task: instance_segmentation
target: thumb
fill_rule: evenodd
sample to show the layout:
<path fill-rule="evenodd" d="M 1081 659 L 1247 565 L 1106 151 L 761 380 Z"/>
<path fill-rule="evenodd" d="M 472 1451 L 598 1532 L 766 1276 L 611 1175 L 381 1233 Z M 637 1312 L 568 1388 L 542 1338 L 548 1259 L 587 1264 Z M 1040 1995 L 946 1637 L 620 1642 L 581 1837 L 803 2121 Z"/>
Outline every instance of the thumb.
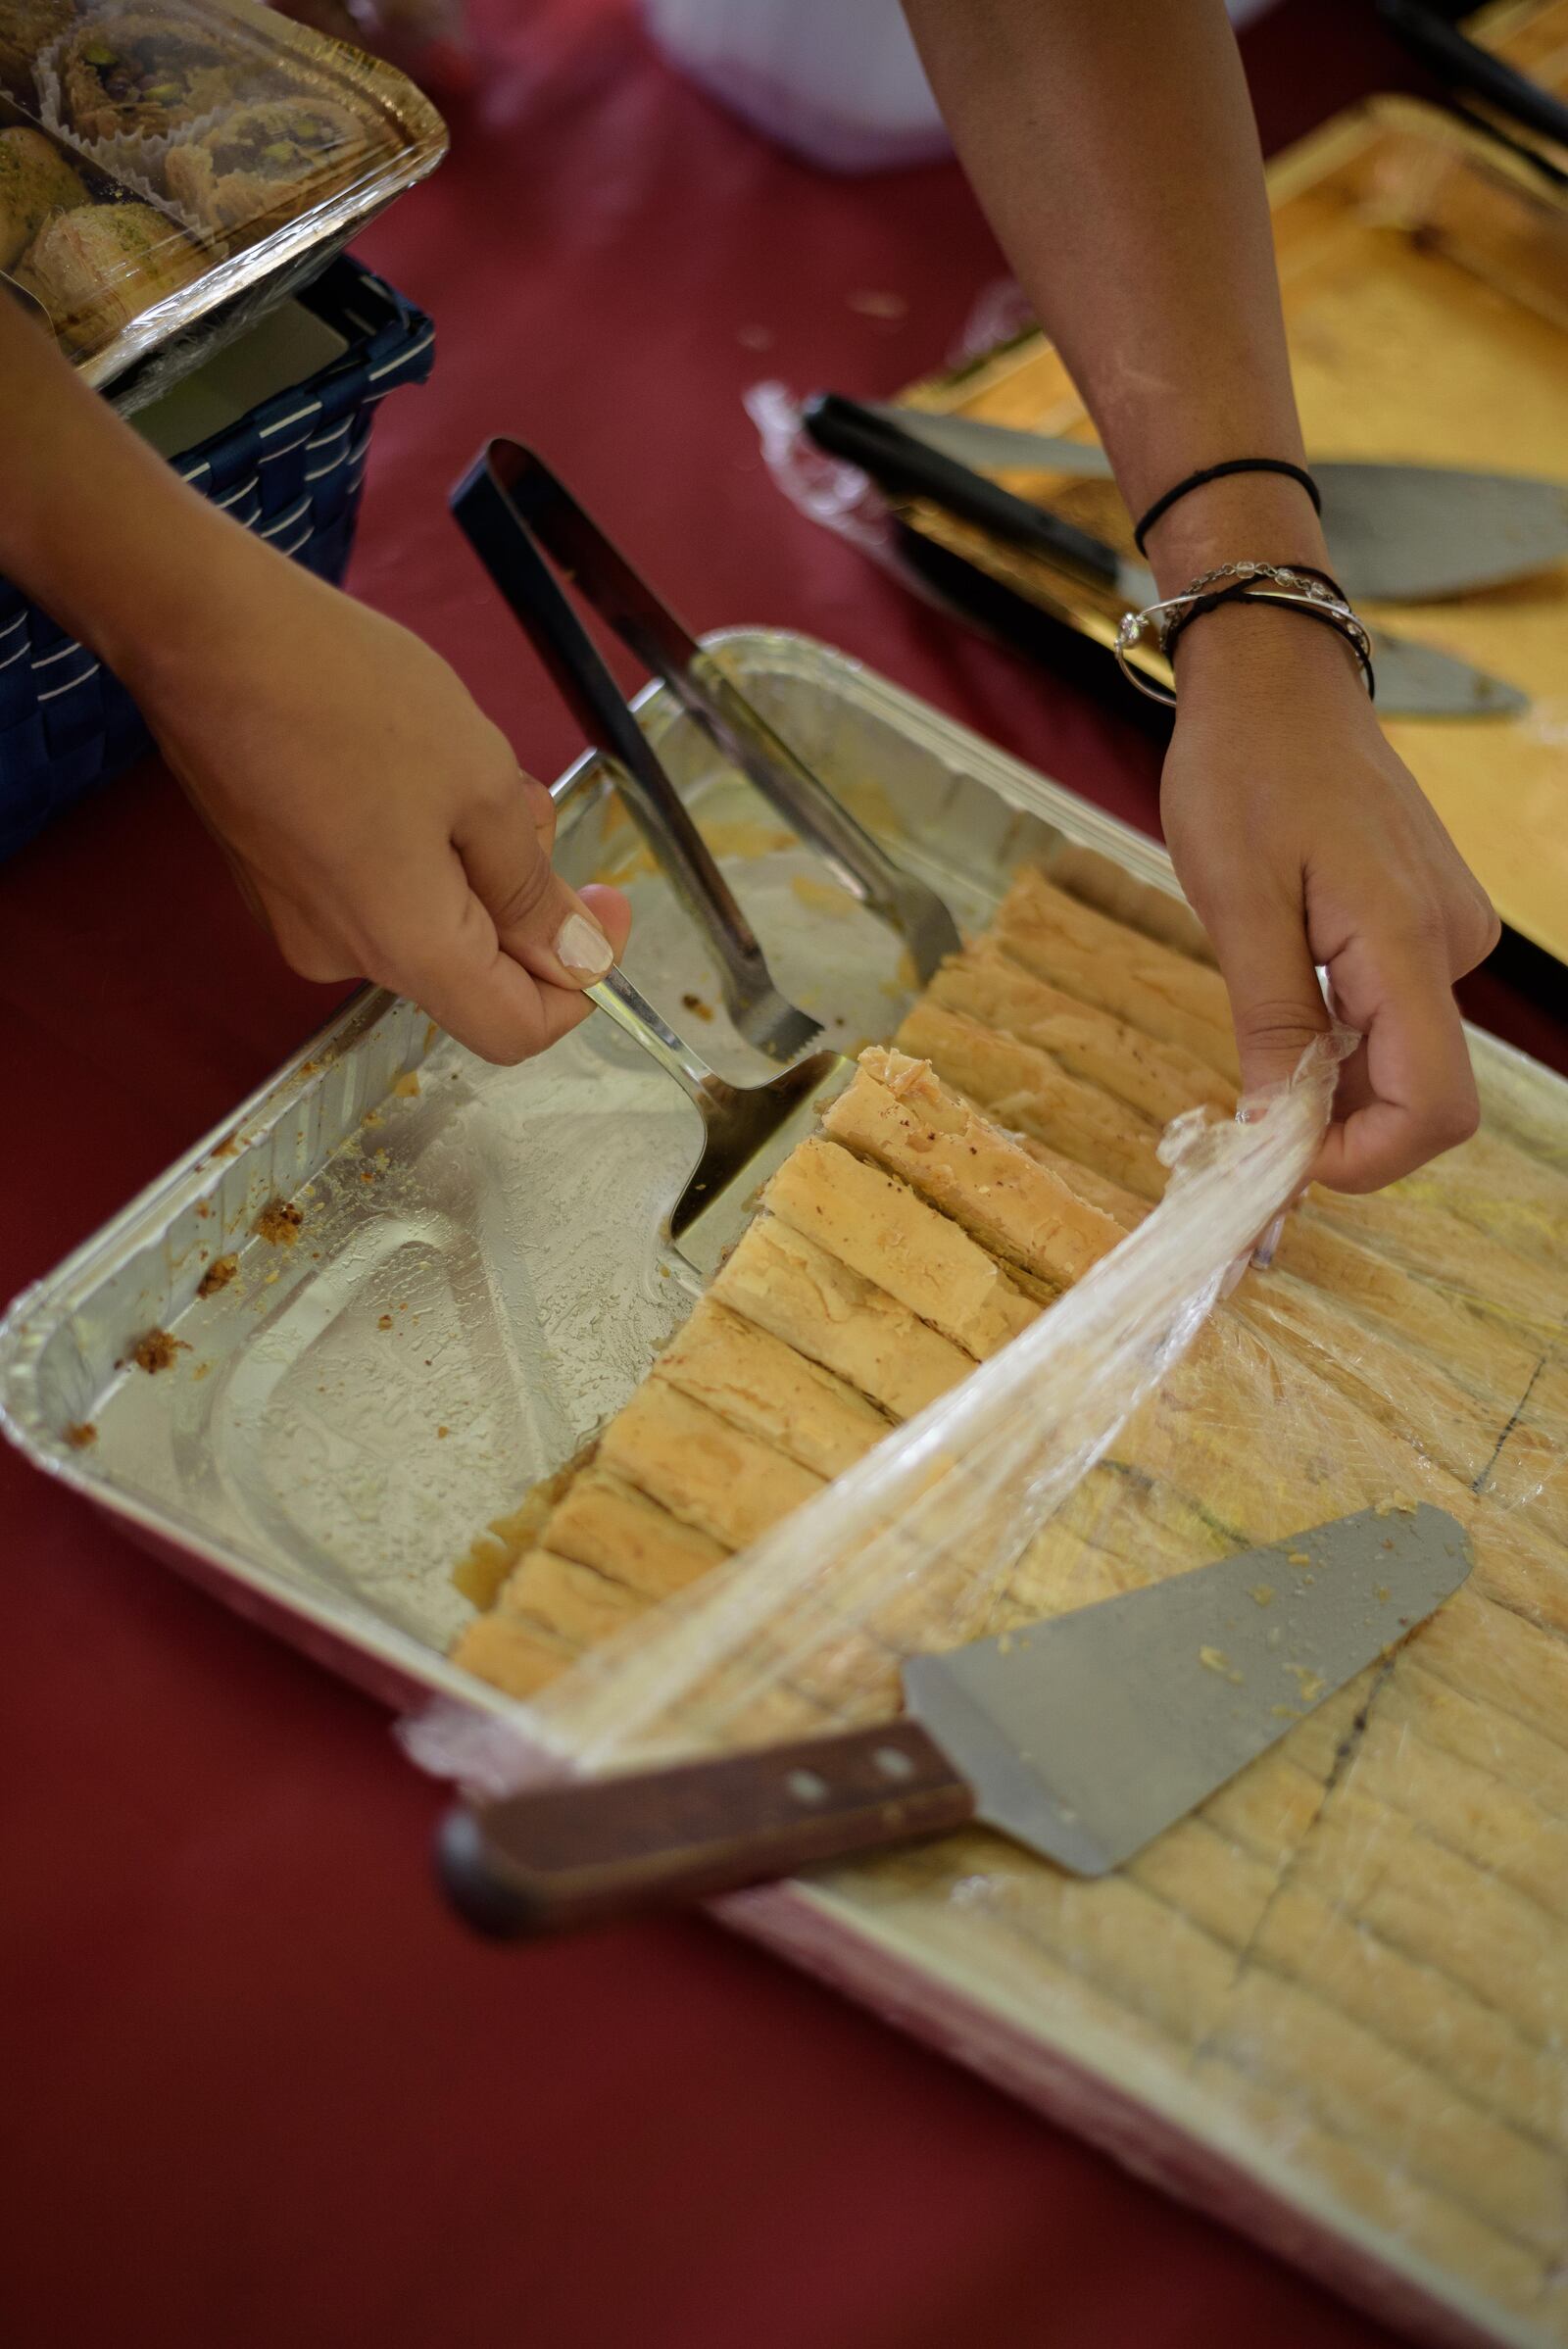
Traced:
<path fill-rule="evenodd" d="M 1332 1025 L 1307 941 L 1301 908 L 1280 900 L 1251 899 L 1209 925 L 1214 952 L 1229 994 L 1244 1094 L 1292 1077 L 1306 1047 Z"/>
<path fill-rule="evenodd" d="M 453 839 L 473 893 L 492 917 L 501 949 L 538 980 L 575 992 L 605 976 L 623 942 L 628 923 L 619 892 L 598 888 L 579 896 L 555 870 L 550 858 L 554 811 L 547 793 L 519 778 L 518 788 L 498 801 L 467 809 Z M 536 798 L 543 803 L 539 811 L 529 804 Z"/>

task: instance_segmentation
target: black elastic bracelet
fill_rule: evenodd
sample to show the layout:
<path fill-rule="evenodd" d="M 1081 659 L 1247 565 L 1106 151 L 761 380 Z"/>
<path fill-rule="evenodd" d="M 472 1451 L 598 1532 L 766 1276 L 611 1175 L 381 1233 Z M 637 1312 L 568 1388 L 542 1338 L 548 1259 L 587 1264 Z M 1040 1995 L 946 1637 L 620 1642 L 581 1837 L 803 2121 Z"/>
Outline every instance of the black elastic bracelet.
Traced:
<path fill-rule="evenodd" d="M 1250 472 L 1276 473 L 1295 480 L 1307 492 L 1316 513 L 1321 514 L 1321 495 L 1309 471 L 1292 463 L 1268 458 L 1241 458 L 1197 470 L 1182 479 L 1153 502 L 1137 523 L 1134 533 L 1135 544 L 1141 554 L 1147 552 L 1145 541 L 1148 532 L 1177 502 L 1196 489 L 1222 477 Z"/>
<path fill-rule="evenodd" d="M 1288 610 L 1334 629 L 1352 650 L 1362 673 L 1369 699 L 1375 701 L 1376 685 L 1373 663 L 1333 613 L 1304 601 L 1286 602 L 1251 581 L 1244 581 L 1200 599 L 1167 630 L 1162 649 L 1170 661 L 1180 637 L 1193 620 L 1226 604 L 1251 602 Z"/>
<path fill-rule="evenodd" d="M 1193 621 L 1227 604 L 1246 600 L 1252 593 L 1254 580 L 1243 578 L 1200 597 L 1179 613 L 1166 627 L 1162 641 L 1161 648 L 1167 660 L 1172 661 L 1177 643 Z"/>

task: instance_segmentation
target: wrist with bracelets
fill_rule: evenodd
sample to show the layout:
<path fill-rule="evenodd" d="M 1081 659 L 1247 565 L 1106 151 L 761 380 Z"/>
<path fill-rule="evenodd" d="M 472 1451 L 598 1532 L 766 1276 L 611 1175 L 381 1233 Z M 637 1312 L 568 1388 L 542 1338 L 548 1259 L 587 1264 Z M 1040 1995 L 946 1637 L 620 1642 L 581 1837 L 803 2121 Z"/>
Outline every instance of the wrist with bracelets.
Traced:
<path fill-rule="evenodd" d="M 1144 676 L 1128 658 L 1145 634 L 1152 634 L 1159 651 L 1169 660 L 1186 628 L 1225 605 L 1253 602 L 1291 610 L 1343 635 L 1354 654 L 1370 698 L 1376 697 L 1370 635 L 1333 576 L 1309 565 L 1249 561 L 1224 563 L 1197 576 L 1183 592 L 1123 616 L 1115 642 L 1116 659 L 1125 675 L 1146 696 L 1174 706 L 1176 693 Z M 1288 477 L 1304 490 L 1316 513 L 1321 514 L 1321 496 L 1311 474 L 1293 462 L 1267 457 L 1247 457 L 1228 461 L 1190 473 L 1153 502 L 1137 523 L 1133 536 L 1140 553 L 1145 552 L 1148 533 L 1178 502 L 1214 481 L 1237 474 L 1265 473 Z"/>
<path fill-rule="evenodd" d="M 1177 694 L 1143 675 L 1127 657 L 1144 636 L 1152 634 L 1158 649 L 1169 658 L 1179 638 L 1191 624 L 1227 604 L 1263 604 L 1294 611 L 1342 634 L 1355 655 L 1370 698 L 1376 695 L 1369 633 L 1331 575 L 1308 566 L 1249 561 L 1223 564 L 1200 575 L 1181 593 L 1123 616 L 1114 645 L 1118 663 L 1133 684 L 1149 697 L 1174 706 Z"/>

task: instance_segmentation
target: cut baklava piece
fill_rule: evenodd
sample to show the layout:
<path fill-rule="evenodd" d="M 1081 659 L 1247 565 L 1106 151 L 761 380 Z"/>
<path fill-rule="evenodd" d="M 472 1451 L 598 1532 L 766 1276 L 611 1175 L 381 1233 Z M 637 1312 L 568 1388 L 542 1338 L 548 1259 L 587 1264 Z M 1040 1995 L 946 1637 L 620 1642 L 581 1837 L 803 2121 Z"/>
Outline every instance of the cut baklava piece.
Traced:
<path fill-rule="evenodd" d="M 1159 1130 L 1120 1101 L 1066 1074 L 1050 1054 L 992 1031 L 975 1020 L 926 999 L 914 1005 L 898 1032 L 898 1046 L 906 1053 L 929 1061 L 946 1082 L 970 1097 L 1004 1122 L 1034 1134 L 1068 1156 L 1095 1167 L 1148 1200 L 1162 1195 L 1166 1174 L 1157 1154 Z"/>
<path fill-rule="evenodd" d="M 823 1488 L 823 1480 L 657 1376 L 643 1386 L 605 1430 L 598 1454 L 603 1465 L 684 1522 L 731 1548 L 744 1547 Z"/>
<path fill-rule="evenodd" d="M 304 92 L 227 111 L 214 127 L 171 149 L 165 170 L 171 194 L 209 230 L 225 235 L 261 236 L 323 203 L 362 172 L 372 151 L 371 125 L 347 106 Z"/>
<path fill-rule="evenodd" d="M 198 277 L 207 265 L 202 254 L 164 215 L 145 203 L 88 205 L 56 215 L 44 226 L 14 270 L 17 281 L 45 307 L 58 339 L 73 350 L 97 351 L 146 310 Z"/>
<path fill-rule="evenodd" d="M 1177 1044 L 1237 1084 L 1241 1079 L 1226 988 L 1218 972 L 1113 920 L 1055 888 L 1039 873 L 1027 869 L 1019 875 L 999 909 L 993 934 L 1008 954 L 1050 984 L 1112 1013 L 1152 1037 Z"/>
<path fill-rule="evenodd" d="M 703 1300 L 655 1366 L 657 1375 L 818 1475 L 829 1479 L 851 1466 L 888 1433 L 892 1422 L 850 1386 L 713 1297 Z"/>
<path fill-rule="evenodd" d="M 831 1142 L 812 1138 L 799 1147 L 770 1181 L 764 1198 L 772 1213 L 819 1244 L 978 1359 L 993 1354 L 1030 1323 L 1038 1309 L 974 1241 L 897 1180 Z"/>
<path fill-rule="evenodd" d="M 974 1357 L 934 1329 L 877 1284 L 846 1264 L 813 1240 L 769 1214 L 752 1225 L 716 1278 L 712 1295 L 870 1398 L 895 1419 L 909 1418 L 960 1381 L 974 1366 Z"/>
<path fill-rule="evenodd" d="M 123 136 L 160 137 L 249 92 L 257 73 L 238 60 L 232 40 L 195 21 L 151 9 L 93 15 L 66 42 L 59 65 L 66 120 L 81 138 L 94 142 Z"/>
<path fill-rule="evenodd" d="M 0 269 L 10 270 L 51 217 L 90 203 L 89 191 L 62 151 L 42 132 L 26 126 L 0 131 Z"/>
<path fill-rule="evenodd" d="M 1065 993 L 1025 969 L 989 939 L 982 939 L 943 965 L 932 980 L 926 1000 L 966 1015 L 991 1030 L 1050 1053 L 1067 1073 L 1107 1093 L 1159 1126 L 1199 1104 L 1207 1103 L 1228 1114 L 1235 1106 L 1235 1089 L 1198 1055 L 1175 1044 L 1155 1040 L 1108 1012 Z"/>
<path fill-rule="evenodd" d="M 870 1048 L 861 1055 L 857 1077 L 828 1110 L 823 1124 L 828 1137 L 875 1162 L 1018 1270 L 1058 1291 L 1074 1282 L 1123 1236 L 1120 1228 L 943 1087 L 928 1063 L 897 1052 Z"/>

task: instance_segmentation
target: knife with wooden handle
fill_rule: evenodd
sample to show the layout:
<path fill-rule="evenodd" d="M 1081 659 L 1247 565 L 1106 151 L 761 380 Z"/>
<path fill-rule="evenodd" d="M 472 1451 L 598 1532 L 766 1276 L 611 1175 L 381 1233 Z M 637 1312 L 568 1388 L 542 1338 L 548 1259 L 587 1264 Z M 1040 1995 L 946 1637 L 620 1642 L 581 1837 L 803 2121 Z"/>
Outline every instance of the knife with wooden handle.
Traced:
<path fill-rule="evenodd" d="M 1075 1875 L 1098 1876 L 1118 1866 L 1207 1797 L 1362 1669 L 1390 1651 L 1463 1582 L 1471 1564 L 1464 1529 L 1445 1510 L 1404 1504 L 1362 1512 L 1095 1605 L 903 1666 L 906 1713 L 887 1723 L 677 1765 L 558 1782 L 448 1817 L 440 1840 L 441 1879 L 459 1911 L 477 1929 L 501 1937 L 531 1937 L 704 1900 L 808 1869 L 942 1834 L 978 1819 Z"/>

